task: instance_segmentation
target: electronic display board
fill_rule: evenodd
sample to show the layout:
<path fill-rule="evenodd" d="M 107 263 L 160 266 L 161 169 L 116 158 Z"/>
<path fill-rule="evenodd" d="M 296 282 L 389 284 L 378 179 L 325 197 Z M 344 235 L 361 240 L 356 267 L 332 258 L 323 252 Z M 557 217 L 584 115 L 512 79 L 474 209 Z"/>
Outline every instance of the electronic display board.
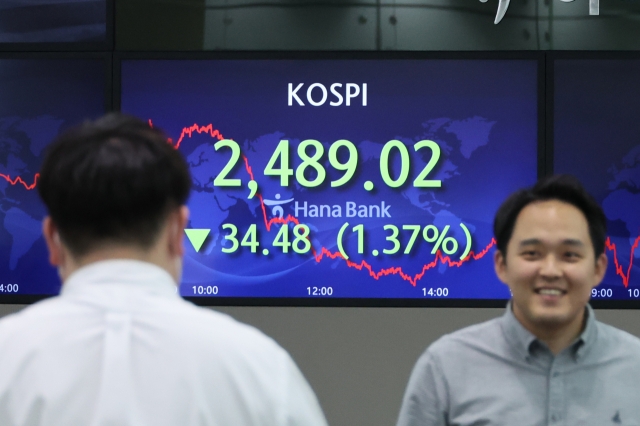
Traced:
<path fill-rule="evenodd" d="M 0 4 L 0 47 L 5 44 L 15 44 L 17 49 L 22 49 L 37 45 L 41 47 L 46 45 L 72 47 L 72 43 L 92 43 L 97 45 L 106 43 L 109 34 L 111 0 L 3 0 Z"/>
<path fill-rule="evenodd" d="M 105 112 L 105 100 L 106 62 L 95 55 L 85 55 L 54 59 L 54 55 L 32 55 L 6 54 L 0 58 L 0 154 L 0 302 L 26 302 L 34 299 L 14 297 L 24 295 L 47 296 L 59 293 L 60 281 L 56 269 L 49 265 L 46 246 L 41 234 L 41 221 L 47 212 L 36 191 L 38 173 L 46 147 L 59 132 L 88 118 L 96 118 Z"/>
<path fill-rule="evenodd" d="M 554 84 L 553 109 L 554 169 L 558 173 L 571 173 L 578 177 L 601 204 L 608 220 L 608 236 L 605 247 L 609 262 L 607 273 L 601 285 L 592 291 L 592 301 L 599 303 L 620 300 L 640 301 L 640 249 L 640 168 L 640 121 L 637 116 L 640 109 L 640 82 L 637 77 L 640 72 L 640 57 L 634 58 L 559 58 L 553 61 Z"/>
<path fill-rule="evenodd" d="M 186 156 L 193 178 L 185 262 L 180 294 L 189 297 L 206 297 L 211 304 L 227 298 L 272 298 L 375 300 L 492 300 L 509 298 L 508 288 L 498 281 L 493 270 L 493 215 L 500 204 L 512 191 L 534 183 L 537 176 L 538 123 L 538 61 L 534 59 L 183 59 L 147 59 L 122 57 L 121 62 L 121 110 L 143 118 L 166 131 L 175 147 Z"/>

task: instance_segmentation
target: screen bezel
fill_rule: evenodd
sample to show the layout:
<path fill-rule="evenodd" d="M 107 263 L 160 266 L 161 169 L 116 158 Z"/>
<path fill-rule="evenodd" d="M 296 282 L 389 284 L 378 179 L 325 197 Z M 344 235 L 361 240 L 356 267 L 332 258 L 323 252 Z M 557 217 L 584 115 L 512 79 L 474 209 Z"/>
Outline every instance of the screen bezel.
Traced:
<path fill-rule="evenodd" d="M 554 61 L 572 59 L 614 59 L 619 60 L 640 59 L 640 51 L 565 51 L 543 52 L 536 51 L 482 52 L 331 52 L 277 52 L 263 51 L 249 52 L 116 52 L 106 51 L 78 52 L 73 50 L 82 50 L 76 43 L 71 50 L 63 53 L 66 43 L 50 43 L 38 49 L 45 52 L 26 52 L 30 46 L 21 43 L 12 49 L 0 43 L 0 58 L 35 59 L 47 58 L 56 59 L 76 58 L 85 59 L 103 59 L 105 63 L 105 111 L 120 110 L 121 64 L 122 60 L 171 59 L 349 59 L 531 59 L 538 60 L 538 178 L 552 174 L 554 170 L 553 164 L 554 142 L 553 132 L 554 120 Z M 507 300 L 483 299 L 344 299 L 288 298 L 229 298 L 185 297 L 195 304 L 203 306 L 289 306 L 364 307 L 458 307 L 503 308 Z M 590 305 L 597 309 L 640 309 L 640 300 L 601 300 L 590 300 Z M 30 304 L 54 295 L 33 294 L 29 295 L 0 295 L 0 304 Z M 113 0 L 106 0 L 111 6 L 108 11 L 111 21 L 113 17 Z M 113 26 L 108 24 L 107 33 L 111 33 L 110 43 L 113 47 Z"/>

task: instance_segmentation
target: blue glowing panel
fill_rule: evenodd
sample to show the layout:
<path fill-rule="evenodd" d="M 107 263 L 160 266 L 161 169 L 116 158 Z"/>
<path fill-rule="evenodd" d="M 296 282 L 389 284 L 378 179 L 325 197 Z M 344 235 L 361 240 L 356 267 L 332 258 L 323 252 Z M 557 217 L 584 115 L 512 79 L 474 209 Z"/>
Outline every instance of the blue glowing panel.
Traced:
<path fill-rule="evenodd" d="M 142 117 L 166 131 L 190 164 L 193 180 L 184 275 L 180 290 L 183 296 L 234 297 L 418 298 L 481 299 L 507 299 L 510 291 L 494 275 L 492 221 L 496 209 L 510 192 L 535 182 L 537 167 L 537 61 L 527 60 L 124 60 L 122 64 L 122 111 Z"/>
<path fill-rule="evenodd" d="M 41 234 L 41 221 L 47 212 L 37 193 L 37 177 L 46 147 L 59 132 L 88 118 L 95 118 L 104 113 L 104 100 L 105 64 L 100 60 L 70 59 L 65 60 L 19 59 L 0 59 L 0 154 L 0 278 L 0 300 L 7 294 L 26 294 L 49 295 L 59 293 L 60 281 L 54 268 L 49 265 L 45 244 Z"/>
<path fill-rule="evenodd" d="M 640 121 L 637 116 L 640 109 L 640 82 L 637 77 L 640 70 L 640 60 L 557 60 L 554 64 L 555 71 L 554 120 L 555 172 L 575 174 L 601 204 L 608 219 L 608 238 L 605 249 L 609 259 L 609 267 L 603 283 L 592 292 L 594 300 L 621 299 L 640 300 L 640 248 L 640 153 Z"/>

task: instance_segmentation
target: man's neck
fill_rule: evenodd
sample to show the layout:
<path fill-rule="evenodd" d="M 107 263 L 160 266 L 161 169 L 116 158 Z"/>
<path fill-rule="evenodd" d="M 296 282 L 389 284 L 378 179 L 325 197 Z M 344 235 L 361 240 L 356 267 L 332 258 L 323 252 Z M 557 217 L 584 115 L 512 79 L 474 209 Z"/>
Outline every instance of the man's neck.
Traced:
<path fill-rule="evenodd" d="M 560 353 L 571 345 L 580 335 L 584 329 L 587 317 L 585 313 L 586 309 L 577 317 L 569 323 L 559 324 L 535 324 L 528 321 L 522 316 L 514 306 L 513 311 L 514 315 L 519 322 L 540 341 L 546 344 L 550 351 L 555 355 Z"/>
<path fill-rule="evenodd" d="M 123 259 L 136 260 L 153 264 L 165 270 L 175 278 L 177 271 L 174 271 L 174 266 L 172 262 L 156 250 L 142 250 L 136 247 L 115 245 L 113 246 L 105 246 L 91 252 L 79 258 L 67 257 L 69 259 L 61 270 L 61 278 L 63 282 L 75 271 L 90 264 L 106 260 L 119 259 Z"/>
<path fill-rule="evenodd" d="M 578 337 L 581 333 L 582 327 L 581 327 L 571 331 L 571 333 L 567 333 L 563 331 L 559 331 L 557 332 L 546 330 L 546 333 L 540 333 L 537 335 L 538 339 L 546 344 L 551 352 L 555 355 L 557 355 L 570 346 Z"/>

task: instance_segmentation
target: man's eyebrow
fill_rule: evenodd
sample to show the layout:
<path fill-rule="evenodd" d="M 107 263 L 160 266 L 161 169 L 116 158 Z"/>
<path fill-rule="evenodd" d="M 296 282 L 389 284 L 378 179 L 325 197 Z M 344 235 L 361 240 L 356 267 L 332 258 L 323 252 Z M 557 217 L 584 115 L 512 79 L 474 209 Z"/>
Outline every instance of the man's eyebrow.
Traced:
<path fill-rule="evenodd" d="M 566 239 L 562 240 L 562 245 L 576 246 L 580 247 L 585 246 L 584 242 L 578 239 Z M 541 240 L 536 238 L 529 238 L 531 239 L 526 239 L 521 241 L 519 244 L 520 247 L 524 246 L 531 245 L 541 244 Z"/>
<path fill-rule="evenodd" d="M 564 245 L 577 246 L 585 246 L 585 245 L 581 240 L 575 239 L 566 239 L 562 241 L 563 246 Z"/>

